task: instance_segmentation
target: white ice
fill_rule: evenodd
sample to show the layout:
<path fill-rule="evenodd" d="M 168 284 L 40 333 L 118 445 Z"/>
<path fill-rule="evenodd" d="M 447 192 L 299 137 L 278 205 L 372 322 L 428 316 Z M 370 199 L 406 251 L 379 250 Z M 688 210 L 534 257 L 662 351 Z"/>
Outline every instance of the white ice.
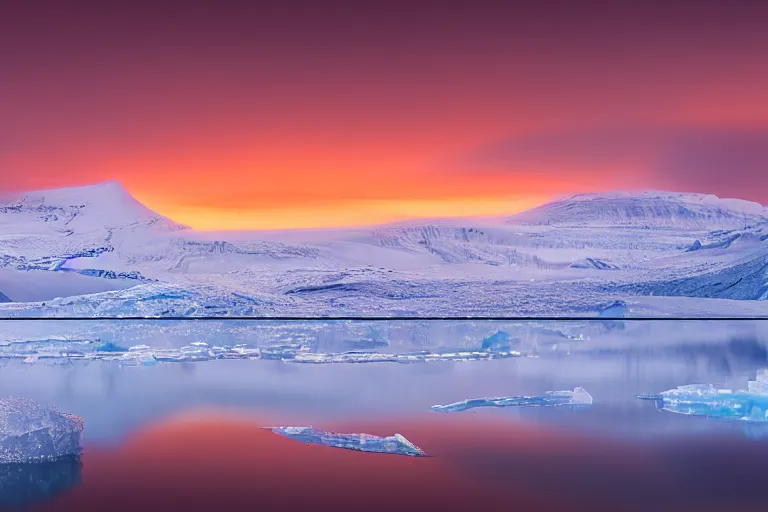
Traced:
<path fill-rule="evenodd" d="M 399 315 L 570 315 L 597 316 L 619 302 L 624 317 L 656 315 L 711 316 L 768 316 L 768 214 L 764 205 L 708 195 L 661 192 L 591 194 L 566 198 L 511 217 L 411 221 L 381 226 L 340 229 L 245 232 L 197 232 L 147 209 L 116 182 L 31 193 L 5 199 L 0 208 L 0 294 L 13 301 L 0 303 L 0 316 Z"/>

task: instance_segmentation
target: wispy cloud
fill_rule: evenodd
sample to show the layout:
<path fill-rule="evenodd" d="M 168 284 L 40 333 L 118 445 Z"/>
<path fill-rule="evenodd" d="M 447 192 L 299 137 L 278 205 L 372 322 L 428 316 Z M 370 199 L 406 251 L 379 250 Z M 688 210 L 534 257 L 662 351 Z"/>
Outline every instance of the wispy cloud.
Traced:
<path fill-rule="evenodd" d="M 533 175 L 541 179 L 558 180 L 572 184 L 604 182 L 607 187 L 623 186 L 708 192 L 724 196 L 733 196 L 768 202 L 768 128 L 716 128 L 648 126 L 644 127 L 611 127 L 598 130 L 568 133 L 547 133 L 504 140 L 473 149 L 451 162 L 450 167 L 454 172 L 473 174 L 497 173 L 525 177 Z"/>

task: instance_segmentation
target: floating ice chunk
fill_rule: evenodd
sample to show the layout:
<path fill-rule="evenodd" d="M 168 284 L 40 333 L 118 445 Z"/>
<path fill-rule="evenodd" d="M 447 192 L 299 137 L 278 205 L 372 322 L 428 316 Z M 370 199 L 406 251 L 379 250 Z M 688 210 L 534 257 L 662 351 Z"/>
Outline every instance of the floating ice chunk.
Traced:
<path fill-rule="evenodd" d="M 127 366 L 155 366 L 158 362 L 157 357 L 152 353 L 136 352 L 132 353 L 128 353 L 123 355 L 121 359 L 119 360 L 122 365 Z"/>
<path fill-rule="evenodd" d="M 331 354 L 317 353 L 298 353 L 290 359 L 284 355 L 282 357 L 286 362 L 297 363 L 327 364 L 332 363 L 377 363 L 388 362 L 405 364 L 435 361 L 465 361 L 499 359 L 522 357 L 522 353 L 515 351 L 504 352 L 484 351 L 463 351 L 459 352 L 418 352 L 396 353 L 360 352 L 348 352 Z"/>
<path fill-rule="evenodd" d="M 492 335 L 482 340 L 482 350 L 487 351 L 511 351 L 512 342 L 508 333 L 504 331 L 500 330 Z"/>
<path fill-rule="evenodd" d="M 762 369 L 757 372 L 756 381 L 748 381 L 748 391 L 751 393 L 768 395 L 768 369 Z"/>
<path fill-rule="evenodd" d="M 108 341 L 96 346 L 95 351 L 98 352 L 113 352 L 117 353 L 121 352 L 125 352 L 128 350 L 119 346 L 112 342 Z"/>
<path fill-rule="evenodd" d="M 347 434 L 323 431 L 312 427 L 263 427 L 281 436 L 306 443 L 319 444 L 328 446 L 366 452 L 380 453 L 422 457 L 427 456 L 424 452 L 398 433 L 388 437 L 381 437 L 368 434 Z"/>
<path fill-rule="evenodd" d="M 127 352 L 119 353 L 118 361 L 125 366 L 153 366 L 157 364 L 158 360 L 152 348 L 146 345 L 137 345 L 129 348 Z"/>
<path fill-rule="evenodd" d="M 657 395 L 638 395 L 639 399 L 654 400 L 659 408 L 674 413 L 719 419 L 736 420 L 751 422 L 768 422 L 768 370 L 759 370 L 755 381 L 748 381 L 747 389 L 737 390 L 718 388 L 710 384 L 693 384 L 680 386 L 663 392 Z"/>
<path fill-rule="evenodd" d="M 551 391 L 547 392 L 542 396 L 524 396 L 470 399 L 445 405 L 438 405 L 432 406 L 432 410 L 443 412 L 455 412 L 462 411 L 478 407 L 506 407 L 510 406 L 527 407 L 583 406 L 591 405 L 593 401 L 592 397 L 583 387 L 577 387 L 572 391 L 568 390 L 562 391 Z"/>
<path fill-rule="evenodd" d="M 0 464 L 53 461 L 66 457 L 77 457 L 81 454 L 80 437 L 83 428 L 83 421 L 79 417 L 61 413 L 54 409 L 47 408 L 29 399 L 17 398 L 0 398 Z"/>
<path fill-rule="evenodd" d="M 635 396 L 639 399 L 641 400 L 654 401 L 660 401 L 664 398 L 659 394 L 640 394 Z"/>

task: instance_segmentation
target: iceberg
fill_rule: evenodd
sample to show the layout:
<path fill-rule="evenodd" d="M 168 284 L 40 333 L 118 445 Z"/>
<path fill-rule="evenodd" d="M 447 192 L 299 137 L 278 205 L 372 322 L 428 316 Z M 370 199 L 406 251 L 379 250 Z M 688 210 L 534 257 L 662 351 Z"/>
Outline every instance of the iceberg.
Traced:
<path fill-rule="evenodd" d="M 347 434 L 332 432 L 328 432 L 310 427 L 284 427 L 263 427 L 279 435 L 302 442 L 365 452 L 391 454 L 418 457 L 423 457 L 427 456 L 422 450 L 410 442 L 403 436 L 397 433 L 388 437 L 381 437 L 368 434 Z"/>
<path fill-rule="evenodd" d="M 711 384 L 692 384 L 680 386 L 655 395 L 637 395 L 639 399 L 655 401 L 660 409 L 675 413 L 716 419 L 735 420 L 749 422 L 768 422 L 768 369 L 764 369 L 757 372 L 756 380 L 748 382 L 747 389 L 736 390 L 719 388 Z"/>
<path fill-rule="evenodd" d="M 592 404 L 593 400 L 592 396 L 582 387 L 577 387 L 573 390 L 557 391 L 551 391 L 547 392 L 542 396 L 519 396 L 507 397 L 470 399 L 444 405 L 438 405 L 432 406 L 432 410 L 443 412 L 455 412 L 462 411 L 479 407 L 507 407 L 511 406 L 524 407 L 528 407 L 587 406 Z"/>
<path fill-rule="evenodd" d="M 39 462 L 49 462 L 69 457 L 76 458 L 81 454 L 80 438 L 83 428 L 83 420 L 75 416 L 61 413 L 54 409 L 45 407 L 29 399 L 8 397 L 10 398 L 0 398 L 0 464 Z"/>

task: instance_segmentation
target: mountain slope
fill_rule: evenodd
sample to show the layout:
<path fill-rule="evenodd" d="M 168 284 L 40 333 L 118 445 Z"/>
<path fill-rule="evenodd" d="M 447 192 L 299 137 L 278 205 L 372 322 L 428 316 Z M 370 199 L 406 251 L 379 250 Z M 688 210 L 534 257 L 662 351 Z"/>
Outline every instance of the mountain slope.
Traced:
<path fill-rule="evenodd" d="M 128 226 L 143 223 L 154 224 L 159 223 L 171 230 L 184 228 L 149 209 L 134 198 L 117 182 L 105 182 L 94 185 L 45 190 L 13 195 L 5 198 L 4 204 L 0 203 L 0 213 L 9 214 L 2 217 L 4 221 L 27 224 L 36 221 L 44 223 L 47 227 L 59 230 L 65 233 L 85 233 Z"/>
<path fill-rule="evenodd" d="M 95 185 L 38 191 L 7 196 L 0 203 L 0 254 L 6 258 L 4 267 L 16 263 L 43 266 L 54 263 L 56 259 L 68 258 L 81 253 L 107 252 L 113 248 L 113 239 L 128 230 L 133 244 L 143 239 L 185 229 L 186 228 L 150 210 L 133 198 L 118 182 L 108 182 Z"/>
<path fill-rule="evenodd" d="M 742 257 L 724 264 L 717 265 L 718 259 L 715 254 L 709 260 L 714 268 L 698 272 L 691 272 L 689 276 L 668 278 L 649 276 L 648 281 L 629 284 L 620 288 L 624 291 L 639 295 L 715 298 L 738 300 L 755 300 L 764 301 L 768 300 L 768 239 L 756 249 L 748 252 Z"/>
<path fill-rule="evenodd" d="M 209 236 L 197 233 L 154 212 L 135 199 L 118 182 L 106 182 L 95 185 L 29 192 L 5 198 L 0 204 L 0 267 L 21 270 L 68 272 L 115 279 L 142 279 L 142 271 L 166 279 L 169 273 L 219 274 L 253 265 L 263 265 L 269 262 L 316 257 L 316 249 L 273 242 L 251 240 L 236 245 L 223 238 L 211 240 Z"/>
<path fill-rule="evenodd" d="M 605 227 L 615 226 L 713 230 L 720 229 L 740 229 L 768 221 L 768 208 L 757 203 L 735 199 L 722 199 L 712 195 L 662 192 L 627 193 L 615 192 L 611 193 L 576 195 L 538 207 L 508 218 L 508 222 L 516 224 Z"/>

